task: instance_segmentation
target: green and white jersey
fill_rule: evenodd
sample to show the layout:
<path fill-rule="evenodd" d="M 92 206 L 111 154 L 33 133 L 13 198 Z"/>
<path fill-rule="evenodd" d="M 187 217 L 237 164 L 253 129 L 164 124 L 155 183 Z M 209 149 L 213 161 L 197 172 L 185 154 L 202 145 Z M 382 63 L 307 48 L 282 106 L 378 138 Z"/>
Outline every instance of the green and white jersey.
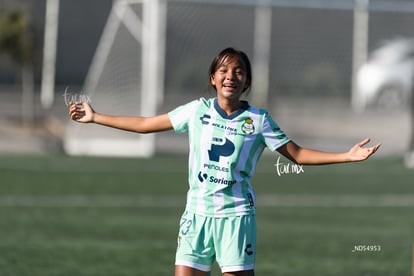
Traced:
<path fill-rule="evenodd" d="M 170 119 L 176 133 L 188 132 L 189 138 L 189 187 L 186 210 L 200 215 L 212 217 L 223 217 L 255 214 L 255 195 L 251 185 L 251 179 L 255 171 L 256 165 L 265 147 L 267 146 L 272 152 L 290 140 L 268 114 L 267 111 L 250 106 L 247 102 L 243 102 L 243 107 L 229 117 L 219 106 L 216 98 L 210 99 L 201 98 L 179 107 L 169 113 Z"/>

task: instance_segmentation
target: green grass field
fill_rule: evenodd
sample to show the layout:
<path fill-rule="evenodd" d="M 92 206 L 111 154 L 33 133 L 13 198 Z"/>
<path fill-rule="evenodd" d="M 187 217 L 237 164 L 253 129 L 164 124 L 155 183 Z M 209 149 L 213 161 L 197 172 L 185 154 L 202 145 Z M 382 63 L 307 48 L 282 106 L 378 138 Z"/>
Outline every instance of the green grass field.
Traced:
<path fill-rule="evenodd" d="M 173 275 L 176 240 L 179 219 L 185 204 L 187 164 L 185 156 L 160 156 L 150 159 L 126 159 L 55 156 L 0 156 L 0 275 Z M 405 169 L 400 158 L 377 158 L 361 163 L 307 167 L 299 174 L 290 173 L 279 176 L 275 168 L 276 158 L 265 155 L 262 159 L 253 182 L 258 196 L 258 239 L 256 275 L 319 275 L 362 275 L 394 275 L 398 276 L 411 275 L 412 265 L 412 250 L 414 239 L 414 171 Z M 215 267 L 212 275 L 219 275 L 219 269 Z"/>

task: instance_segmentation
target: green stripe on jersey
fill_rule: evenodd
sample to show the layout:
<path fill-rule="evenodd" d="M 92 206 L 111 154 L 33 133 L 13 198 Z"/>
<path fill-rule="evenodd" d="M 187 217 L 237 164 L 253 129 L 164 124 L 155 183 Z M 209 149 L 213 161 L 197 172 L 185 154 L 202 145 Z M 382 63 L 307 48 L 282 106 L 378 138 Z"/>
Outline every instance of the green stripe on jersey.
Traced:
<path fill-rule="evenodd" d="M 257 162 L 266 146 L 273 151 L 290 140 L 264 110 L 249 106 L 247 102 L 243 102 L 243 108 L 229 116 L 218 106 L 216 98 L 210 99 L 201 98 L 179 107 L 169 113 L 170 119 L 174 128 L 177 133 L 188 132 L 189 138 L 189 189 L 187 197 L 187 210 L 204 216 L 219 217 L 236 216 L 255 213 L 254 194 L 250 182 L 255 170 Z"/>

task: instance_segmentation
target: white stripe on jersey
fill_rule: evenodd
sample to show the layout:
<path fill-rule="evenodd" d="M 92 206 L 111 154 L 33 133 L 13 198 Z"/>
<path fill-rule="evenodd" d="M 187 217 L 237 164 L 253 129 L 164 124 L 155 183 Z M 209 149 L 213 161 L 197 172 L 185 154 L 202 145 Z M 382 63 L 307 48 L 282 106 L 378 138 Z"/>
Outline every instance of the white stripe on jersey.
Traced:
<path fill-rule="evenodd" d="M 207 99 L 202 98 L 179 107 L 169 113 L 170 119 L 174 128 L 177 133 L 188 132 L 189 136 L 189 191 L 187 197 L 187 210 L 206 216 L 218 217 L 235 216 L 255 213 L 255 195 L 250 183 L 255 170 L 256 164 L 266 146 L 273 151 L 290 140 L 264 110 L 249 106 L 246 101 L 244 107 L 228 117 L 220 108 L 215 99 Z"/>

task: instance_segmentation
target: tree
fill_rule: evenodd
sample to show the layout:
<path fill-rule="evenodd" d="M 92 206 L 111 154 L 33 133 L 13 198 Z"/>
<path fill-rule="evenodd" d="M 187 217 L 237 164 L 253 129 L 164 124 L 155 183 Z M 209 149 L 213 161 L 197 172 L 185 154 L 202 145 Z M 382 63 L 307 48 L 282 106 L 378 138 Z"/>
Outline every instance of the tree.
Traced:
<path fill-rule="evenodd" d="M 21 70 L 22 96 L 22 121 L 24 125 L 31 125 L 34 121 L 34 66 L 36 45 L 35 42 L 35 31 L 26 12 L 21 9 L 8 9 L 0 13 L 0 49 L 1 53 L 9 57 Z"/>

